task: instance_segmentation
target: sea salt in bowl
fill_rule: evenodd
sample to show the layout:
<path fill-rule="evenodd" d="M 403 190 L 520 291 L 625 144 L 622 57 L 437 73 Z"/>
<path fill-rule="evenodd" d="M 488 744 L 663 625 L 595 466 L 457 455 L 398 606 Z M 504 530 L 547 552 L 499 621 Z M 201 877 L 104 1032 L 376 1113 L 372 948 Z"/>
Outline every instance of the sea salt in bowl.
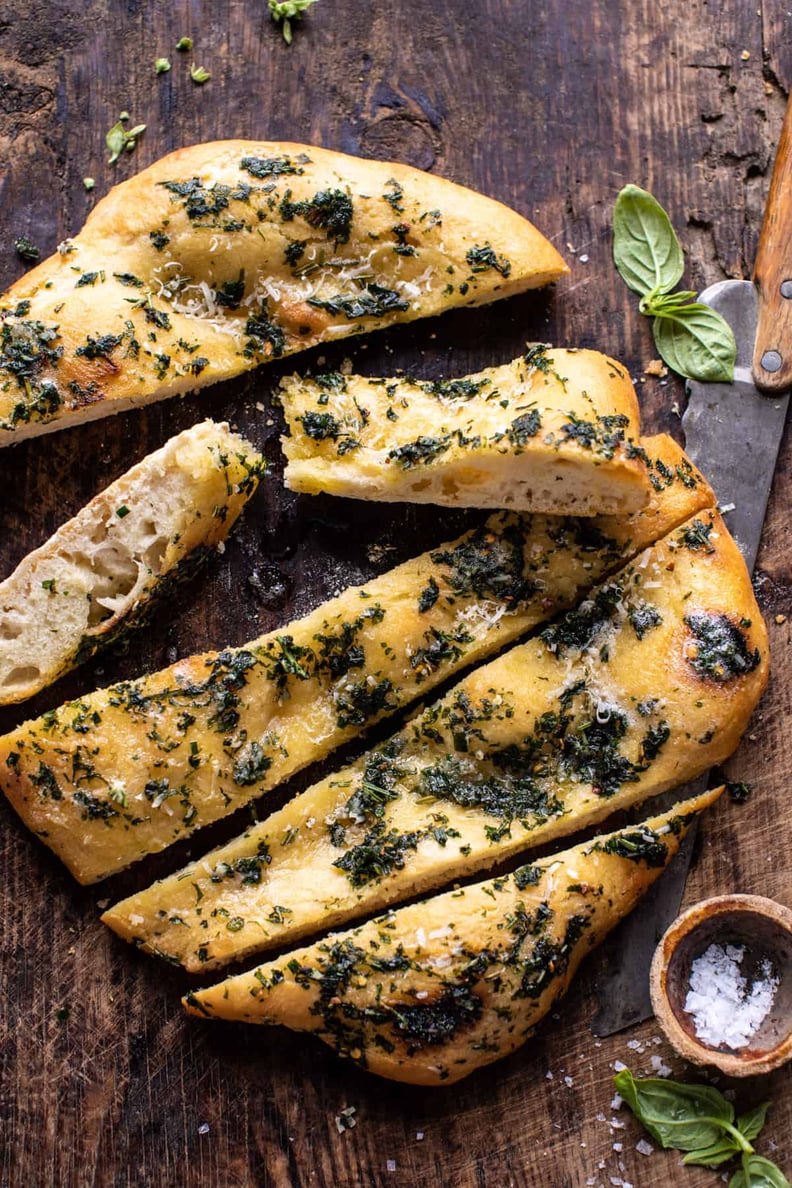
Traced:
<path fill-rule="evenodd" d="M 735 894 L 704 900 L 684 912 L 668 929 L 655 951 L 650 974 L 651 999 L 658 1022 L 676 1051 L 694 1064 L 715 1066 L 729 1076 L 747 1076 L 771 1071 L 792 1058 L 792 910 L 765 897 Z M 691 995 L 691 974 L 695 988 Z"/>

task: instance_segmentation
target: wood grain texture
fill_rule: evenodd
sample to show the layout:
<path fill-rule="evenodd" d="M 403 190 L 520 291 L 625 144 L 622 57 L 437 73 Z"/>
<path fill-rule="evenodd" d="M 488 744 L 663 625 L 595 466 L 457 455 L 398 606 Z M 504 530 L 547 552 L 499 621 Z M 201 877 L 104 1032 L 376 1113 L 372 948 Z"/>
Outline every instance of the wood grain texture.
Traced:
<path fill-rule="evenodd" d="M 550 0 L 544 5 L 478 0 L 360 4 L 357 0 L 320 0 L 286 48 L 260 0 L 6 0 L 0 13 L 0 284 L 22 271 L 12 241 L 25 234 L 46 253 L 79 227 L 95 199 L 115 182 L 175 147 L 222 136 L 289 138 L 411 163 L 489 193 L 530 217 L 566 255 L 574 271 L 558 290 L 399 329 L 323 353 L 331 364 L 351 355 L 357 371 L 385 375 L 400 366 L 421 377 L 462 374 L 512 359 L 529 339 L 600 348 L 623 358 L 637 379 L 647 431 L 675 430 L 684 390 L 675 380 L 641 379 L 641 367 L 654 357 L 650 328 L 610 264 L 610 213 L 617 190 L 629 180 L 650 188 L 666 206 L 686 245 L 689 288 L 750 273 L 792 66 L 789 7 L 780 0 Z M 125 947 L 98 923 L 99 902 L 119 897 L 240 829 L 240 816 L 101 888 L 80 889 L 0 803 L 2 878 L 0 1054 L 0 1186 L 332 1187 L 408 1184 L 572 1188 L 626 1181 L 640 1188 L 713 1185 L 715 1172 L 679 1166 L 678 1155 L 636 1153 L 640 1130 L 629 1116 L 611 1111 L 613 1061 L 647 1071 L 653 1054 L 688 1076 L 650 1022 L 628 1034 L 594 1042 L 588 1030 L 596 956 L 558 1012 L 523 1051 L 449 1090 L 416 1090 L 377 1082 L 300 1036 L 188 1021 L 176 1005 L 188 979 Z M 200 395 L 20 445 L 0 455 L 0 576 L 132 462 L 202 416 L 227 418 L 265 450 L 275 466 L 224 555 L 121 654 L 100 658 L 22 708 L 0 714 L 2 730 L 99 683 L 157 668 L 191 651 L 245 640 L 313 606 L 328 594 L 456 533 L 470 517 L 430 509 L 392 508 L 292 496 L 280 486 L 279 417 L 269 398 L 285 365 L 276 365 Z M 685 902 L 734 888 L 792 902 L 789 825 L 792 579 L 789 508 L 792 442 L 785 440 L 758 564 L 757 586 L 772 634 L 773 676 L 749 736 L 727 773 L 755 784 L 749 806 L 721 804 L 705 823 Z M 737 1087 L 740 1106 L 771 1096 L 775 1104 L 759 1147 L 792 1169 L 791 1073 L 783 1070 L 767 1080 Z M 110 169 L 103 137 L 123 109 L 148 127 L 137 149 Z M 190 82 L 188 57 L 173 48 L 183 34 L 195 38 L 194 60 L 213 73 L 204 88 Z M 347 1106 L 356 1106 L 356 1128 L 339 1135 L 334 1118 Z M 152 62 L 169 56 L 172 72 L 155 77 Z"/>

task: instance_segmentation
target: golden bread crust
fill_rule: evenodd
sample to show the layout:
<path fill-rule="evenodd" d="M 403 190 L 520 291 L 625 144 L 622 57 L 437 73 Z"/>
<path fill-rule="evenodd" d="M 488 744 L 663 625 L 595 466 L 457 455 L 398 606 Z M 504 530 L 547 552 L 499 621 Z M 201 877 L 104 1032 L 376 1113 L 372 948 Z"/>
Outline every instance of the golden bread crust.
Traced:
<path fill-rule="evenodd" d="M 653 485 L 651 504 L 631 517 L 602 517 L 585 523 L 550 517 L 494 516 L 487 525 L 326 602 L 311 614 L 238 648 L 184 658 L 163 671 L 90 694 L 0 738 L 0 783 L 22 818 L 53 847 L 81 881 L 97 880 L 184 836 L 273 787 L 389 712 L 428 692 L 443 679 L 490 654 L 572 604 L 598 580 L 683 519 L 715 502 L 712 491 L 669 438 L 647 442 Z M 71 775 L 76 758 L 89 746 L 95 779 L 76 787 Z M 122 779 L 127 790 L 127 807 L 107 802 L 105 781 Z M 39 780 L 43 762 L 62 794 L 53 802 Z M 99 800 L 92 817 L 82 801 L 87 790 Z"/>
<path fill-rule="evenodd" d="M 447 1085 L 518 1049 L 567 989 L 581 961 L 635 905 L 675 855 L 692 821 L 722 793 L 722 787 L 675 806 L 665 814 L 548 857 L 507 875 L 426 899 L 345 933 L 337 934 L 210 987 L 188 994 L 183 1002 L 189 1012 L 200 1017 L 284 1025 L 294 1030 L 314 1033 L 343 1057 L 382 1077 L 419 1085 Z"/>
<path fill-rule="evenodd" d="M 283 808 L 191 866 L 112 907 L 103 919 L 124 937 L 197 971 L 334 926 L 489 867 L 507 858 L 576 831 L 696 777 L 733 753 L 766 684 L 768 669 L 767 635 L 742 557 L 715 510 L 710 509 L 690 519 L 632 561 L 539 634 L 473 671 L 390 739 L 296 796 Z M 224 926 L 229 914 L 239 923 L 233 931 Z"/>
<path fill-rule="evenodd" d="M 531 347 L 526 357 L 458 379 L 424 382 L 401 378 L 379 379 L 333 373 L 313 379 L 294 376 L 282 382 L 281 397 L 290 433 L 281 439 L 288 462 L 284 480 L 291 489 L 310 494 L 321 492 L 366 499 L 502 508 L 559 515 L 629 514 L 646 504 L 652 489 L 638 444 L 639 409 L 633 386 L 623 366 L 599 352 Z"/>
<path fill-rule="evenodd" d="M 294 144 L 230 140 L 179 149 L 112 190 L 94 209 L 79 234 L 14 284 L 0 300 L 0 445 L 196 389 L 315 344 L 464 305 L 483 303 L 549 283 L 569 270 L 557 252 L 526 219 L 494 200 L 415 169 Z"/>
<path fill-rule="evenodd" d="M 252 446 L 225 425 L 207 421 L 178 434 L 113 482 L 20 563 L 0 585 L 0 706 L 25 700 L 141 622 L 151 600 L 171 592 L 179 578 L 190 576 L 212 548 L 224 541 L 257 486 L 265 462 Z"/>

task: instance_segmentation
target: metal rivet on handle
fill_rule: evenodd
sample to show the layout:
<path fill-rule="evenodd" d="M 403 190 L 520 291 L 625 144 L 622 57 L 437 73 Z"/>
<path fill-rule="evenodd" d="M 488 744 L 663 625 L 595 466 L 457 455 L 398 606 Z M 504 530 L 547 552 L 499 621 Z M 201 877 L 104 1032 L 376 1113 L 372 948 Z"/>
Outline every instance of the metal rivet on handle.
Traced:
<path fill-rule="evenodd" d="M 781 283 L 780 290 L 781 296 L 786 299 L 792 299 L 792 280 L 786 280 Z"/>
<path fill-rule="evenodd" d="M 761 358 L 761 365 L 764 370 L 773 373 L 777 372 L 782 367 L 782 357 L 776 350 L 767 350 Z"/>

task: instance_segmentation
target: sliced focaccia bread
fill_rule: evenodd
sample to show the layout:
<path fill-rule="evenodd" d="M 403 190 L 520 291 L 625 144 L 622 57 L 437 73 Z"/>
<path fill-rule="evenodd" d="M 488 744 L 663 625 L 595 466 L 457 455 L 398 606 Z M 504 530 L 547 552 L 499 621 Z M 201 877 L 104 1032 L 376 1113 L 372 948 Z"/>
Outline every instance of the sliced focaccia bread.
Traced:
<path fill-rule="evenodd" d="M 187 576 L 229 532 L 257 485 L 265 463 L 255 449 L 225 425 L 207 421 L 179 434 L 116 480 L 31 554 L 0 585 L 0 704 L 22 701 L 48 685 L 134 625 L 146 610 L 150 600 L 171 590 L 174 582 Z"/>
<path fill-rule="evenodd" d="M 166 670 L 84 696 L 0 739 L 0 784 L 22 817 L 54 849 L 81 881 L 95 881 L 165 846 L 266 791 L 373 723 L 577 600 L 599 578 L 692 513 L 713 503 L 712 492 L 669 438 L 649 443 L 655 488 L 650 506 L 628 519 L 567 520 L 556 517 L 494 516 L 487 525 L 326 602 L 310 615 L 241 647 L 190 657 Z"/>
<path fill-rule="evenodd" d="M 732 754 L 766 683 L 768 663 L 767 636 L 742 557 L 718 515 L 711 510 L 693 518 L 638 557 L 538 635 L 471 673 L 393 736 L 350 765 L 321 780 L 240 837 L 107 911 L 104 921 L 127 939 L 196 971 L 294 940 L 490 867 L 511 856 L 593 824 L 694 777 Z"/>
<path fill-rule="evenodd" d="M 449 1084 L 514 1051 L 530 1037 L 538 1023 L 567 990 L 582 959 L 627 915 L 672 859 L 693 820 L 721 794 L 721 788 L 682 803 L 645 823 L 603 836 L 490 881 L 459 888 L 385 915 L 349 932 L 337 934 L 209 988 L 188 994 L 183 1003 L 191 1013 L 204 1017 L 284 1026 L 317 1035 L 340 1055 L 383 1077 L 421 1085 Z"/>
<path fill-rule="evenodd" d="M 315 344 L 438 313 L 457 306 L 480 304 L 552 282 L 568 270 L 557 251 L 526 219 L 491 199 L 411 168 L 293 144 L 229 140 L 178 150 L 112 190 L 91 214 L 80 233 L 14 285 L 0 301 L 0 445 L 204 386 Z"/>
<path fill-rule="evenodd" d="M 501 508 L 566 515 L 627 514 L 641 507 L 649 499 L 650 481 L 638 446 L 639 410 L 632 383 L 622 366 L 596 351 L 550 350 L 541 345 L 531 348 L 524 358 L 459 379 L 423 382 L 410 379 L 374 379 L 330 373 L 312 379 L 294 376 L 282 382 L 280 393 L 290 432 L 281 440 L 288 460 L 284 481 L 292 490 L 313 494 L 320 492 L 365 499 Z"/>

